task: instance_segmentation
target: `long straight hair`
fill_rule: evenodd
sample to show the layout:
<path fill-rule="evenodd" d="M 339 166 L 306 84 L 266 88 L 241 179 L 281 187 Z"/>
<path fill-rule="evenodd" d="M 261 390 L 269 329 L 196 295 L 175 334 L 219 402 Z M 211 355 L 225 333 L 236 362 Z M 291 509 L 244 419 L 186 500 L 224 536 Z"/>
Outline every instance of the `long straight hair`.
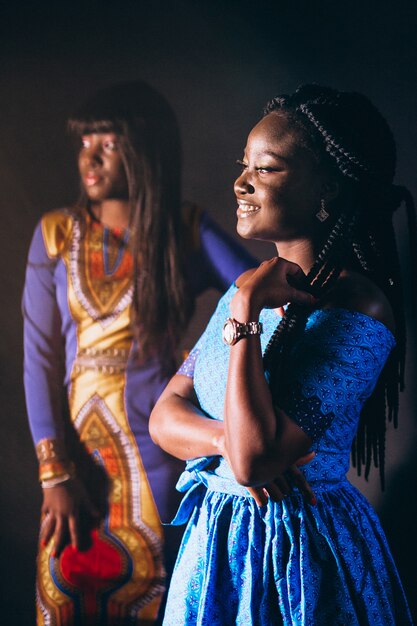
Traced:
<path fill-rule="evenodd" d="M 119 137 L 119 145 L 127 179 L 130 208 L 130 241 L 134 264 L 133 330 L 137 341 L 139 358 L 149 358 L 158 351 L 170 358 L 181 334 L 190 319 L 193 304 L 187 289 L 184 265 L 184 248 L 182 240 L 181 207 L 181 150 L 178 126 L 174 113 L 165 98 L 153 88 L 140 80 L 109 87 L 98 92 L 74 113 L 68 121 L 69 132 L 78 138 L 85 134 L 97 132 L 115 132 Z M 82 192 L 80 201 L 84 206 L 88 206 L 87 196 Z"/>

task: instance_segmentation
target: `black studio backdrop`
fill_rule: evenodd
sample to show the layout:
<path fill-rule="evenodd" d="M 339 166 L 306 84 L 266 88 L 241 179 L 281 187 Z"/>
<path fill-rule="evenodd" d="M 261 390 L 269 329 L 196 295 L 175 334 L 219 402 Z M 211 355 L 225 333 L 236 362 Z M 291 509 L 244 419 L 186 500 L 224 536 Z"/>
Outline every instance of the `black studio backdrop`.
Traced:
<path fill-rule="evenodd" d="M 166 95 L 177 113 L 182 133 L 184 162 L 183 177 L 184 197 L 205 207 L 230 233 L 234 233 L 235 211 L 232 184 L 248 131 L 257 119 L 265 102 L 275 94 L 295 89 L 301 82 L 316 82 L 366 92 L 389 120 L 398 143 L 397 182 L 408 186 L 416 197 L 417 141 L 416 109 L 417 85 L 416 13 L 413 2 L 385 2 L 279 1 L 269 2 L 227 1 L 83 2 L 2 4 L 0 19 L 0 209 L 1 213 L 0 256 L 2 303 L 0 310 L 0 373 L 1 379 L 0 462 L 1 622 L 10 626 L 28 626 L 34 623 L 34 571 L 40 500 L 36 463 L 25 413 L 22 385 L 22 349 L 20 303 L 27 250 L 34 226 L 44 211 L 68 204 L 77 197 L 78 185 L 74 154 L 64 126 L 68 114 L 90 92 L 119 80 L 145 79 Z M 388 433 L 386 491 L 381 495 L 376 471 L 368 483 L 352 478 L 378 510 L 414 610 L 417 556 L 415 479 L 417 475 L 414 449 L 416 441 L 414 319 L 409 315 L 410 344 L 406 391 L 402 399 L 399 431 Z M 190 348 L 207 320 L 219 294 L 211 293 L 203 296 L 182 347 Z M 396 225 L 404 267 L 408 262 L 405 217 L 399 212 Z M 274 253 L 271 248 L 250 242 L 248 248 L 263 259 Z"/>

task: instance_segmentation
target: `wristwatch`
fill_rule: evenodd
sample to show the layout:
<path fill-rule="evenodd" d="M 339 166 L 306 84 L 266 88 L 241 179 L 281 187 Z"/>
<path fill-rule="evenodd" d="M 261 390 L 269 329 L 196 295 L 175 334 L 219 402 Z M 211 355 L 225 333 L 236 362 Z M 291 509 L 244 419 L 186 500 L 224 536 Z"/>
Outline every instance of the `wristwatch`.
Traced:
<path fill-rule="evenodd" d="M 241 339 L 250 335 L 260 335 L 263 331 L 262 322 L 253 322 L 241 323 L 233 318 L 228 318 L 224 324 L 222 332 L 222 336 L 224 343 L 230 346 L 234 345 Z"/>

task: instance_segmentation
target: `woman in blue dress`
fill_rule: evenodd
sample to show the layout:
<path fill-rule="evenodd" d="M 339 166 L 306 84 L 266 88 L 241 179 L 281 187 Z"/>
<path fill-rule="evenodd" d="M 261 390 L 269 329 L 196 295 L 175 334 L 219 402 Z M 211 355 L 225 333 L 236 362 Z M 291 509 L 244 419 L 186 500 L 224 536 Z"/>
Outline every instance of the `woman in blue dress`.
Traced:
<path fill-rule="evenodd" d="M 399 389 L 403 383 L 405 328 L 401 282 L 392 219 L 393 211 L 405 200 L 412 234 L 414 230 L 412 199 L 406 189 L 393 184 L 396 146 L 386 121 L 365 96 L 308 84 L 269 103 L 262 118 L 249 135 L 235 187 L 237 202 L 237 230 L 242 237 L 274 242 L 278 256 L 243 274 L 222 298 L 202 337 L 160 398 L 150 418 L 151 437 L 168 452 L 189 461 L 177 488 L 187 493 L 173 523 L 188 522 L 174 572 L 165 615 L 165 626 L 201 625 L 387 625 L 411 624 L 411 618 L 393 559 L 377 517 L 368 502 L 346 479 L 352 449 L 354 465 L 368 473 L 372 462 L 384 473 L 385 426 L 387 417 L 396 421 Z M 282 476 L 293 462 L 311 449 L 316 455 L 302 470 L 315 492 L 316 502 L 308 503 L 295 487 L 290 494 Z M 285 499 L 276 498 L 277 482 Z M 247 489 L 257 493 L 256 501 Z"/>

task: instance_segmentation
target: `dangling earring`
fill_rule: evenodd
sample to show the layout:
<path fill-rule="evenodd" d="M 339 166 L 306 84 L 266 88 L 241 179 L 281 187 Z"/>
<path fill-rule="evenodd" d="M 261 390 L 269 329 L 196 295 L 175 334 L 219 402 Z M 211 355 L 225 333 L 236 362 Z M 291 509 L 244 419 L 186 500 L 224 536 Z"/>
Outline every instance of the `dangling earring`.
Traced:
<path fill-rule="evenodd" d="M 325 209 L 326 204 L 324 199 L 321 199 L 320 204 L 320 209 L 316 214 L 317 219 L 321 222 L 324 222 L 328 218 L 330 214 L 326 211 L 326 207 Z"/>

